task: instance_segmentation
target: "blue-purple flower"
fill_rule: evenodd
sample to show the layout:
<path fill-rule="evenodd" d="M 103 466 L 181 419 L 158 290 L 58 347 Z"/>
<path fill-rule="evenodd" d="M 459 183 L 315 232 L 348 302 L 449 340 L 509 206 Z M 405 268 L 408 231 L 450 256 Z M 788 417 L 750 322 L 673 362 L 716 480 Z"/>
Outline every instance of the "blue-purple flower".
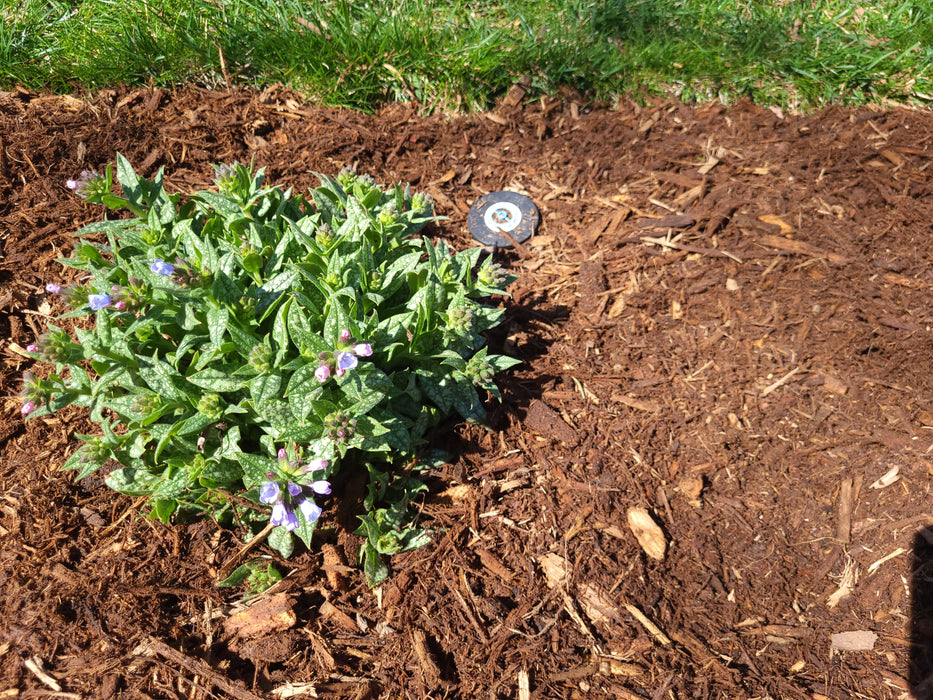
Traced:
<path fill-rule="evenodd" d="M 311 524 L 315 523 L 320 517 L 322 513 L 322 508 L 313 501 L 309 499 L 305 499 L 298 504 L 298 506 L 308 523 Z"/>
<path fill-rule="evenodd" d="M 336 374 L 338 377 L 343 376 L 346 371 L 353 369 L 358 365 L 358 360 L 356 356 L 350 352 L 343 350 L 335 354 L 336 368 Z"/>
<path fill-rule="evenodd" d="M 157 275 L 168 276 L 172 275 L 175 269 L 173 265 L 164 261 L 161 259 L 156 258 L 150 266 L 150 270 Z"/>
<path fill-rule="evenodd" d="M 281 526 L 290 532 L 298 528 L 301 524 L 295 512 L 299 510 L 309 524 L 316 523 L 322 512 L 321 507 L 305 492 L 307 487 L 314 495 L 330 495 L 332 486 L 325 480 L 316 480 L 306 486 L 291 480 L 285 480 L 283 487 L 273 472 L 268 472 L 266 481 L 261 484 L 259 491 L 259 502 L 273 505 L 270 521 L 273 526 Z M 298 473 L 303 473 L 326 468 L 328 461 L 319 459 L 312 461 Z M 279 452 L 280 462 L 284 452 L 283 448 Z"/>
<path fill-rule="evenodd" d="M 285 527 L 286 530 L 290 532 L 298 528 L 300 523 L 297 517 L 293 511 L 280 500 L 274 504 L 270 521 L 272 525 Z"/>
<path fill-rule="evenodd" d="M 278 484 L 274 481 L 265 481 L 260 488 L 259 495 L 260 501 L 267 504 L 275 502 L 278 498 L 281 490 Z"/>
<path fill-rule="evenodd" d="M 54 283 L 47 283 L 45 287 L 45 291 L 50 294 L 57 294 L 61 293 L 62 289 L 61 285 Z"/>
<path fill-rule="evenodd" d="M 88 303 L 91 309 L 95 311 L 98 311 L 111 305 L 112 301 L 110 294 L 90 294 L 88 297 Z"/>
<path fill-rule="evenodd" d="M 312 483 L 308 486 L 317 494 L 322 495 L 329 495 L 331 492 L 331 485 L 329 481 L 323 480 L 319 480 Z"/>
<path fill-rule="evenodd" d="M 323 352 L 318 356 L 321 363 L 315 372 L 315 376 L 320 383 L 325 383 L 330 376 L 343 377 L 347 372 L 358 367 L 358 357 L 370 357 L 373 353 L 372 346 L 368 343 L 359 343 L 352 335 L 349 329 L 343 329 L 339 335 L 336 349 L 331 352 Z"/>

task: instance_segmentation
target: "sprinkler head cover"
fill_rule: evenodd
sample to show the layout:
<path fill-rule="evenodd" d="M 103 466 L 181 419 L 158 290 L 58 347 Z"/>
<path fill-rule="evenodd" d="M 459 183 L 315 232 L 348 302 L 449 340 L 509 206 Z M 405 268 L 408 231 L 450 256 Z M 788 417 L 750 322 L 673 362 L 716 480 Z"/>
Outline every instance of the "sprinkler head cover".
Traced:
<path fill-rule="evenodd" d="M 511 248 L 513 243 L 502 233 L 506 233 L 517 242 L 521 243 L 530 238 L 539 221 L 539 214 L 532 200 L 526 196 L 512 191 L 497 191 L 482 196 L 472 206 L 468 215 L 468 224 L 471 235 L 477 240 L 485 245 L 500 248 Z"/>

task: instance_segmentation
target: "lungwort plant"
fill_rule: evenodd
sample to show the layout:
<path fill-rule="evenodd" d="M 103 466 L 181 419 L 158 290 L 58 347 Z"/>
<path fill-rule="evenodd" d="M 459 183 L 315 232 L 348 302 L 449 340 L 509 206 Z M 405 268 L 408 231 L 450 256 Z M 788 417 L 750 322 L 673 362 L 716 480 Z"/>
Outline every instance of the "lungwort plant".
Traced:
<path fill-rule="evenodd" d="M 182 196 L 164 192 L 161 170 L 152 181 L 139 177 L 121 155 L 115 169 L 123 196 L 114 193 L 113 172 L 86 172 L 67 185 L 88 201 L 131 212 L 132 217 L 94 223 L 82 229 L 73 257 L 60 262 L 81 272 L 79 284 L 64 288 L 50 281 L 47 292 L 63 294 L 71 310 L 62 317 L 94 315 L 93 329 L 68 332 L 52 324 L 26 351 L 55 368 L 25 375 L 23 413 L 33 418 L 70 405 L 86 406 L 101 434 L 79 436 L 84 443 L 63 465 L 83 478 L 106 465 L 106 484 L 124 494 L 149 497 L 151 515 L 163 521 L 206 514 L 253 537 L 270 522 L 269 544 L 285 558 L 292 554 L 297 538 L 309 547 L 316 522 L 333 497 L 331 479 L 337 471 L 357 470 L 369 483 L 358 533 L 365 537 L 360 559 L 372 584 L 387 574 L 382 556 L 422 546 L 429 539 L 408 505 L 425 486 L 416 474 L 427 464 L 414 461 L 428 428 L 455 414 L 476 422 L 485 418 L 480 391 L 500 396 L 492 376 L 517 361 L 487 352 L 482 334 L 500 321 L 502 310 L 479 303 L 485 296 L 500 295 L 514 278 L 475 249 L 454 253 L 445 243 L 414 235 L 435 216 L 431 198 L 398 185 L 384 190 L 367 177 L 344 171 L 334 179 L 323 174 L 309 198 L 263 185 L 264 173 L 239 165 L 216 167 L 216 190 Z"/>

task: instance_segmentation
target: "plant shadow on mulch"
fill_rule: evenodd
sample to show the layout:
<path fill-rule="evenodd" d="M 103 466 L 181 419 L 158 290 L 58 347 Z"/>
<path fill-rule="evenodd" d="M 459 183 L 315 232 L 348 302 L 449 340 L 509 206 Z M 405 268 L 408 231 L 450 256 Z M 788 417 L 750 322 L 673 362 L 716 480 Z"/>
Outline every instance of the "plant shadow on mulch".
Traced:
<path fill-rule="evenodd" d="M 926 530 L 915 535 L 912 552 L 913 559 L 911 580 L 911 651 L 909 661 L 909 680 L 911 689 L 916 697 L 933 697 L 933 637 L 933 536 Z"/>
<path fill-rule="evenodd" d="M 4 697 L 251 698 L 881 698 L 930 697 L 933 686 L 930 497 L 933 415 L 932 328 L 933 115 L 926 111 L 833 108 L 803 117 L 746 104 L 688 106 L 674 102 L 590 106 L 544 100 L 468 117 L 423 116 L 396 104 L 373 116 L 314 106 L 285 91 L 211 91 L 108 90 L 86 98 L 0 92 L 0 320 L 5 408 L 0 425 L 0 691 Z M 55 259 L 71 250 L 74 232 L 103 213 L 73 198 L 63 183 L 84 168 L 102 169 L 120 151 L 148 177 L 163 166 L 171 190 L 210 187 L 211 163 L 256 160 L 272 183 L 304 190 L 346 165 L 430 193 L 447 219 L 429 230 L 460 248 L 472 245 L 465 222 L 471 203 L 490 190 L 526 192 L 540 208 L 541 225 L 522 251 L 495 252 L 519 276 L 491 344 L 524 361 L 500 377 L 503 403 L 490 402 L 490 427 L 453 423 L 432 434 L 433 445 L 454 451 L 453 461 L 433 470 L 421 517 L 435 532 L 430 546 L 394 557 L 388 582 L 370 591 L 359 572 L 350 483 L 319 529 L 319 547 L 282 563 L 264 546 L 255 551 L 288 572 L 282 583 L 244 608 L 241 591 L 216 588 L 217 575 L 243 544 L 209 523 L 160 524 L 139 516 L 138 505 L 91 478 L 79 483 L 57 470 L 91 426 L 77 408 L 25 424 L 18 414 L 21 375 L 32 363 L 18 353 L 61 308 L 43 286 L 64 276 Z M 628 517 L 646 513 L 665 536 L 661 553 L 642 546 Z"/>

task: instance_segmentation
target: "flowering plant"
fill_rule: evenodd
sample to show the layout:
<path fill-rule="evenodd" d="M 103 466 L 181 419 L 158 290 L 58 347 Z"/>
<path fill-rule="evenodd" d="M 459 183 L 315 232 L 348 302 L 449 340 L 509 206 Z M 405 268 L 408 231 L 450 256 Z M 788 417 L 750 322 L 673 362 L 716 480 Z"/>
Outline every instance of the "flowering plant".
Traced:
<path fill-rule="evenodd" d="M 115 171 L 123 196 L 113 194 L 113 172 L 86 172 L 66 185 L 91 202 L 130 211 L 134 217 L 93 223 L 82 230 L 72 258 L 59 261 L 82 272 L 79 284 L 65 288 L 51 281 L 45 291 L 63 295 L 72 309 L 62 317 L 94 316 L 93 329 L 69 333 L 54 325 L 25 349 L 30 356 L 55 366 L 47 372 L 29 372 L 24 379 L 23 415 L 40 416 L 70 405 L 86 406 L 101 435 L 79 435 L 84 444 L 63 465 L 82 478 L 107 465 L 106 484 L 123 494 L 149 496 L 152 516 L 162 520 L 204 514 L 245 529 L 249 538 L 270 523 L 269 545 L 288 558 L 299 538 L 308 547 L 337 471 L 358 470 L 369 482 L 360 532 L 366 538 L 360 555 L 371 583 L 387 575 L 382 556 L 424 545 L 428 536 L 415 522 L 408 502 L 424 487 L 411 464 L 428 428 L 454 413 L 472 421 L 484 419 L 479 389 L 500 396 L 492 376 L 517 360 L 488 353 L 481 334 L 498 323 L 503 311 L 477 301 L 503 291 L 514 278 L 475 249 L 455 253 L 443 242 L 412 235 L 435 217 L 431 198 L 398 185 L 384 190 L 367 177 L 344 171 L 334 179 L 323 175 L 308 199 L 264 184 L 264 172 L 236 164 L 215 167 L 217 191 L 200 191 L 185 197 L 164 192 L 161 170 L 152 181 L 139 177 L 121 155 Z"/>

